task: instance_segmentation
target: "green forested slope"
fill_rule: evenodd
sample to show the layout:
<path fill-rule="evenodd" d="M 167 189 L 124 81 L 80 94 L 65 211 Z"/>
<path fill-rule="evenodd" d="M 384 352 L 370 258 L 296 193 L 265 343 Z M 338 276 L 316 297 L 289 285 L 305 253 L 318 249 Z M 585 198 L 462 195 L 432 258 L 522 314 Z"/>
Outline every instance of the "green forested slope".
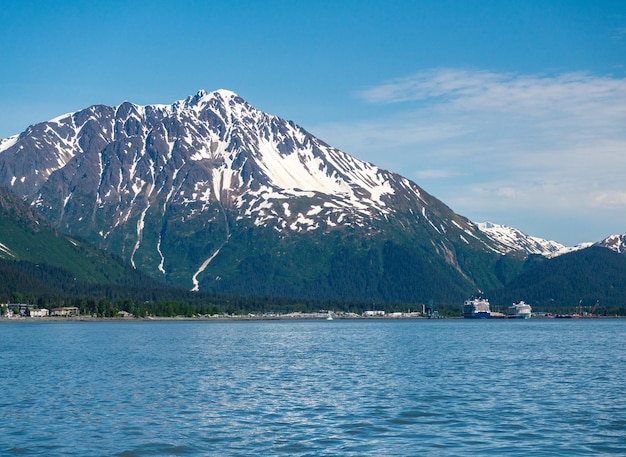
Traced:
<path fill-rule="evenodd" d="M 606 248 L 595 246 L 551 259 L 530 258 L 524 271 L 502 289 L 489 292 L 491 302 L 503 305 L 522 300 L 532 304 L 534 310 L 573 312 L 579 304 L 588 308 L 599 302 L 597 313 L 610 315 L 626 313 L 626 256 Z"/>
<path fill-rule="evenodd" d="M 0 188 L 0 259 L 10 261 L 23 261 L 38 265 L 50 266 L 65 272 L 77 281 L 90 283 L 113 284 L 126 284 L 141 283 L 145 278 L 115 257 L 95 248 L 86 242 L 65 236 L 55 230 L 34 210 L 24 202 L 3 188 Z M 59 282 L 48 278 L 48 287 L 59 288 Z"/>

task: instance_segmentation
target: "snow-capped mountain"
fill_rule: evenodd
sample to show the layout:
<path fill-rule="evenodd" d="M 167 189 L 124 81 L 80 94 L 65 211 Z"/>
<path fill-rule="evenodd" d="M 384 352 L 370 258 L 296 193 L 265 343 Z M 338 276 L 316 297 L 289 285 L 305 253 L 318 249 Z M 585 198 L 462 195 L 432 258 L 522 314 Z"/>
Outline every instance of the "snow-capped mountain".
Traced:
<path fill-rule="evenodd" d="M 528 254 L 538 254 L 550 258 L 591 246 L 594 243 L 582 243 L 572 247 L 566 246 L 558 242 L 544 239 L 528 235 L 515 228 L 489 222 L 476 223 L 477 228 L 492 239 L 506 247 L 504 252 L 517 251 L 522 251 Z"/>
<path fill-rule="evenodd" d="M 407 192 L 413 198 L 422 199 L 418 187 L 407 180 L 349 156 L 323 143 L 292 123 L 256 110 L 232 92 L 220 90 L 209 94 L 201 90 L 196 96 L 169 106 L 138 106 L 127 102 L 117 107 L 96 106 L 31 127 L 21 135 L 4 140 L 0 145 L 4 166 L 0 172 L 0 180 L 16 193 L 30 196 L 37 195 L 36 204 L 57 212 L 60 220 L 75 197 L 75 185 L 95 193 L 94 212 L 110 202 L 131 201 L 148 209 L 155 194 L 162 196 L 165 204 L 174 201 L 204 205 L 214 202 L 223 202 L 243 210 L 239 217 L 251 217 L 258 226 L 271 220 L 282 229 L 299 231 L 337 225 L 358 225 L 375 212 L 381 215 L 389 214 L 389 195 Z M 62 185 L 63 203 L 61 207 L 50 206 L 44 195 L 50 183 Z M 312 205 L 305 212 L 294 211 L 289 201 L 303 197 L 315 199 L 320 193 L 328 199 Z M 120 214 L 109 227 L 110 232 L 127 219 L 125 214 Z M 65 179 L 59 180 L 60 170 Z"/>
<path fill-rule="evenodd" d="M 331 290 L 332 269 L 352 257 L 354 262 L 365 262 L 376 281 L 368 280 L 366 286 L 379 291 L 386 280 L 390 288 L 404 274 L 407 290 L 420 287 L 415 275 L 427 276 L 426 267 L 441 275 L 452 270 L 460 277 L 452 280 L 459 289 L 497 284 L 498 280 L 489 269 L 501 251 L 515 249 L 476 227 L 408 179 L 359 160 L 319 140 L 294 123 L 257 110 L 233 92 L 221 90 L 210 93 L 203 91 L 170 105 L 141 106 L 126 102 L 114 107 L 97 105 L 29 127 L 24 133 L 0 141 L 0 184 L 33 203 L 58 229 L 82 237 L 128 260 L 132 265 L 169 282 L 194 288 L 232 291 L 254 272 L 258 278 L 267 273 L 262 284 L 291 283 L 294 268 L 310 285 L 325 281 Z M 411 262 L 411 268 L 401 270 L 394 279 L 389 272 L 392 253 L 395 262 Z M 351 252 L 338 259 L 337 248 L 349 245 Z M 261 293 L 276 293 L 269 287 Z"/>
<path fill-rule="evenodd" d="M 626 254 L 626 234 L 619 235 L 615 234 L 610 236 L 599 242 L 595 244 L 612 250 L 618 253 L 622 254 Z"/>

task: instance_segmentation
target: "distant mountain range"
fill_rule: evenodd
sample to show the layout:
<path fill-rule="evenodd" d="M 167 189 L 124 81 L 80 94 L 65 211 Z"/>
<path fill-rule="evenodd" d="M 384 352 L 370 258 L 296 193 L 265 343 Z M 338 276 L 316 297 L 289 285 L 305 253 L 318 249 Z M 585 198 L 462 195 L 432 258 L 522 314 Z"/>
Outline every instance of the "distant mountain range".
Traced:
<path fill-rule="evenodd" d="M 357 159 L 321 141 L 292 122 L 259 111 L 232 92 L 221 90 L 209 93 L 203 91 L 171 105 L 141 106 L 126 102 L 114 107 L 97 105 L 32 126 L 20 134 L 0 141 L 0 184 L 40 213 L 54 230 L 109 252 L 161 283 L 199 291 L 222 292 L 245 295 L 390 302 L 454 302 L 479 290 L 498 290 L 513 280 L 526 268 L 528 255 L 553 256 L 569 250 L 560 244 L 527 236 L 517 230 L 489 223 L 474 224 L 406 178 Z M 12 239 L 0 232 L 0 258 L 16 257 Z M 624 253 L 624 235 L 602 241 L 605 247 Z M 62 258 L 53 253 L 48 260 L 59 263 Z"/>
<path fill-rule="evenodd" d="M 528 254 L 537 254 L 552 258 L 553 257 L 588 247 L 594 244 L 592 242 L 580 244 L 572 247 L 568 247 L 558 242 L 527 235 L 517 229 L 502 225 L 489 222 L 476 223 L 479 229 L 489 237 L 507 247 L 505 252 L 522 250 Z"/>
<path fill-rule="evenodd" d="M 498 243 L 508 247 L 503 253 L 511 251 L 517 252 L 521 250 L 529 254 L 536 254 L 551 258 L 590 247 L 595 246 L 606 248 L 621 254 L 626 254 L 626 235 L 612 235 L 598 242 L 588 242 L 569 247 L 557 242 L 544 239 L 524 234 L 520 230 L 503 225 L 486 222 L 476 223 L 477 228 Z"/>

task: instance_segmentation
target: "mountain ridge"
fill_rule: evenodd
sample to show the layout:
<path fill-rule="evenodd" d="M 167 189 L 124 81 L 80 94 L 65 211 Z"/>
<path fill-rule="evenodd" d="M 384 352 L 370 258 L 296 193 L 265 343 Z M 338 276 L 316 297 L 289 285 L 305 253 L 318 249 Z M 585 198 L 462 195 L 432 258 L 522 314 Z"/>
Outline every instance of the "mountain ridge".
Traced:
<path fill-rule="evenodd" d="M 525 234 L 521 230 L 504 225 L 490 222 L 479 222 L 475 224 L 481 231 L 494 240 L 499 242 L 511 250 L 521 250 L 529 254 L 538 254 L 550 258 L 578 250 L 586 248 L 594 244 L 593 242 L 587 242 L 578 244 L 574 246 L 566 246 L 556 241 L 541 238 Z"/>

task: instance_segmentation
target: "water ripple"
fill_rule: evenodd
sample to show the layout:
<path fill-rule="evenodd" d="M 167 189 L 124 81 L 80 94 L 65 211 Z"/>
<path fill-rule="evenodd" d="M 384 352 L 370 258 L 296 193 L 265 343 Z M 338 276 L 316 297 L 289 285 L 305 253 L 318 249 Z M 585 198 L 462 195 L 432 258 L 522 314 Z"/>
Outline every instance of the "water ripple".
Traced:
<path fill-rule="evenodd" d="M 2 455 L 133 456 L 256 455 L 345 456 L 380 455 L 626 455 L 626 399 L 622 396 L 626 340 L 626 320 L 555 321 L 341 321 L 328 322 L 153 322 L 13 323 L 0 325 L 0 335 L 6 343 L 1 349 L 0 368 L 5 374 L 5 394 L 0 399 L 0 411 L 3 424 Z"/>

